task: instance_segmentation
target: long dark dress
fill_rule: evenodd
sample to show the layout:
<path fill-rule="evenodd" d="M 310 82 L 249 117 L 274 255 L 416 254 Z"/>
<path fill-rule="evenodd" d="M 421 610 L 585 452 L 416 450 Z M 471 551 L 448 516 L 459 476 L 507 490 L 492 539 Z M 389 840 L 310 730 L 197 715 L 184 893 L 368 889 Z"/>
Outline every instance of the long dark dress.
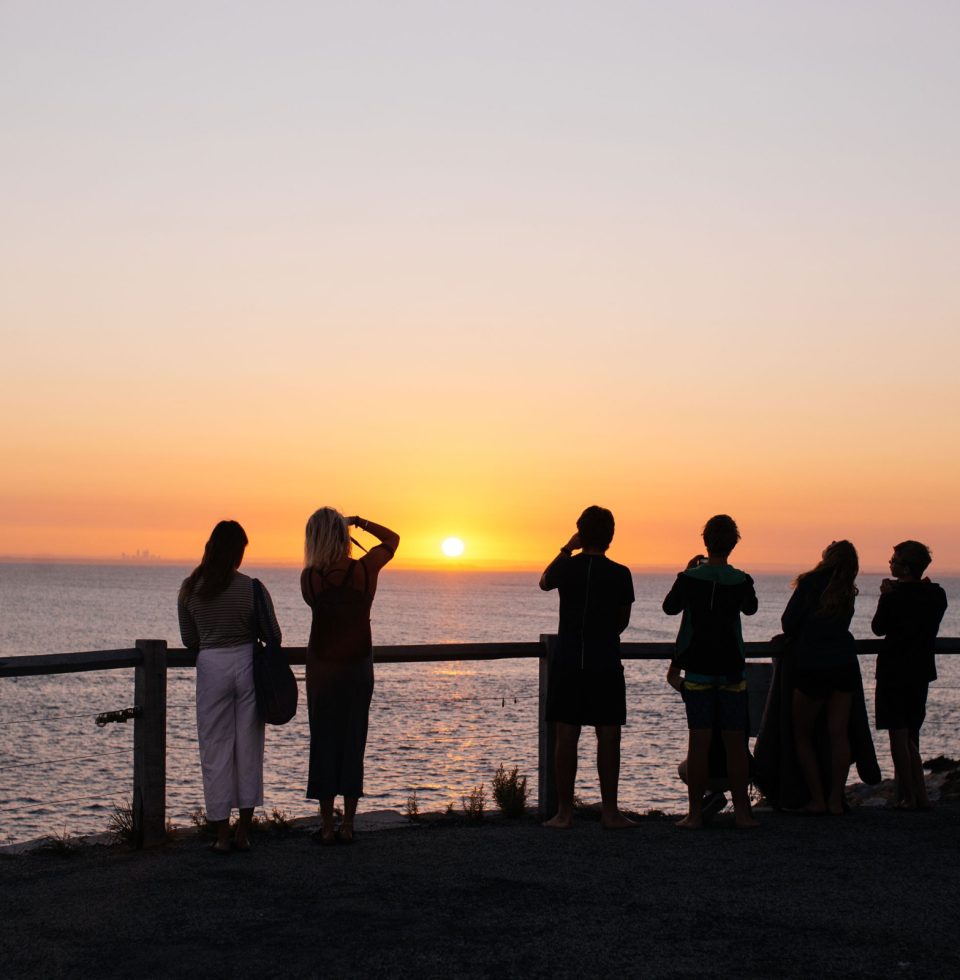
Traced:
<path fill-rule="evenodd" d="M 798 687 L 797 676 L 818 672 L 828 687 L 831 671 L 844 671 L 852 696 L 847 728 L 851 759 L 862 781 L 869 785 L 876 785 L 881 779 L 867 714 L 855 641 L 849 630 L 854 605 L 830 617 L 817 614 L 821 598 L 830 574 L 819 570 L 800 580 L 782 616 L 781 623 L 789 643 L 789 652 L 777 659 L 760 729 L 754 746 L 755 782 L 775 808 L 801 808 L 812 799 L 796 755 L 793 716 L 793 692 Z M 813 738 L 822 784 L 829 785 L 831 774 L 831 745 L 825 713 L 821 712 L 814 727 Z"/>
<path fill-rule="evenodd" d="M 378 546 L 361 560 L 339 563 L 328 570 L 304 569 L 301 578 L 302 595 L 313 613 L 306 665 L 306 686 L 311 739 L 306 798 L 321 800 L 339 796 L 358 798 L 363 795 L 364 757 L 368 727 L 368 716 L 374 685 L 370 611 L 377 584 L 377 573 L 384 562 Z"/>

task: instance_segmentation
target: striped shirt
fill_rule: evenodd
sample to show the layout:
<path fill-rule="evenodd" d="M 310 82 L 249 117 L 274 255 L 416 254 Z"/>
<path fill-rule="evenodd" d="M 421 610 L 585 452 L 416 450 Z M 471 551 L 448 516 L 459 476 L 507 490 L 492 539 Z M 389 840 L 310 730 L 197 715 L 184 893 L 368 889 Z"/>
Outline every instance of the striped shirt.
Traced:
<path fill-rule="evenodd" d="M 215 596 L 206 599 L 198 597 L 195 591 L 185 602 L 178 596 L 178 616 L 182 641 L 189 650 L 233 647 L 254 642 L 255 621 L 252 578 L 236 571 L 228 587 Z M 281 633 L 269 592 L 263 587 L 270 623 L 279 643 Z"/>

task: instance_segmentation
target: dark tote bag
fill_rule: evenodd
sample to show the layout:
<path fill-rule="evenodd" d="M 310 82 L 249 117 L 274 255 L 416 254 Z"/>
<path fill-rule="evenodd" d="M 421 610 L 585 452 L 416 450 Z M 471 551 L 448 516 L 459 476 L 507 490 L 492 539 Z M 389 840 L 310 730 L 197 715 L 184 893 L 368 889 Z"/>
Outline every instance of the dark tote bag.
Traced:
<path fill-rule="evenodd" d="M 298 702 L 298 687 L 296 679 L 285 655 L 274 633 L 262 585 L 258 579 L 253 579 L 255 623 L 256 627 L 253 649 L 253 672 L 258 713 L 265 724 L 282 725 L 288 722 L 296 713 Z"/>

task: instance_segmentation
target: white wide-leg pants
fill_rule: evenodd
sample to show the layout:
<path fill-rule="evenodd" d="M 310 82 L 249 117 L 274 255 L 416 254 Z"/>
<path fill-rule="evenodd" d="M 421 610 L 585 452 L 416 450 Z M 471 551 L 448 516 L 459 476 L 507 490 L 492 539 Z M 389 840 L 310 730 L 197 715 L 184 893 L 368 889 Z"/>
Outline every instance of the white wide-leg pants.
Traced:
<path fill-rule="evenodd" d="M 215 821 L 229 819 L 231 809 L 252 808 L 263 804 L 264 725 L 257 714 L 252 663 L 252 643 L 235 647 L 204 649 L 198 653 L 196 694 L 197 726 L 207 820 Z"/>

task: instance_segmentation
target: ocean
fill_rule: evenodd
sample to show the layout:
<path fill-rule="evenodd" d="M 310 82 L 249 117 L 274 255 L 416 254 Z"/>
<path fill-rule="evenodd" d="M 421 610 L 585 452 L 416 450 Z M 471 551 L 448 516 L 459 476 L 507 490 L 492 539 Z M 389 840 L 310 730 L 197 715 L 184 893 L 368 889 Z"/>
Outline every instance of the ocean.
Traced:
<path fill-rule="evenodd" d="M 490 801 L 490 781 L 500 764 L 528 776 L 531 803 L 536 796 L 538 668 L 535 660 L 377 665 L 362 809 L 402 809 L 415 791 L 421 811 L 460 806 L 463 797 L 483 782 Z M 84 834 L 105 831 L 114 806 L 130 803 L 133 724 L 94 725 L 96 714 L 133 705 L 132 669 L 44 677 L 0 678 L 0 843 L 52 834 Z M 179 648 L 175 596 L 187 566 L 0 563 L 0 657 L 131 647 L 136 639 L 162 639 Z M 388 570 L 383 573 L 372 616 L 374 644 L 534 641 L 557 628 L 557 595 L 537 589 L 538 573 Z M 625 662 L 629 718 L 623 734 L 620 798 L 627 809 L 682 811 L 686 788 L 676 779 L 676 765 L 685 755 L 686 731 L 681 701 L 664 682 L 664 662 Z M 193 670 L 171 668 L 168 681 L 167 816 L 183 826 L 203 803 L 196 739 Z M 304 699 L 292 723 L 266 732 L 265 811 L 277 808 L 294 817 L 316 813 L 316 804 L 304 799 L 309 736 Z M 922 747 L 924 756 L 960 754 L 960 657 L 940 657 L 940 680 L 932 686 Z M 633 575 L 637 599 L 624 641 L 662 641 L 674 639 L 679 620 L 665 616 L 659 606 L 674 576 L 638 572 Z M 310 613 L 299 595 L 298 568 L 243 568 L 261 579 L 271 592 L 287 645 L 306 646 Z M 759 614 L 744 619 L 745 640 L 766 640 L 779 631 L 779 618 L 791 591 L 789 575 L 758 575 Z M 584 730 L 576 791 L 587 803 L 599 799 L 592 732 Z M 868 638 L 881 575 L 862 575 L 853 634 Z M 940 635 L 960 636 L 960 578 L 939 578 L 951 601 Z M 884 734 L 874 740 L 885 776 L 892 773 Z M 868 703 L 872 704 L 873 658 L 861 660 Z"/>

